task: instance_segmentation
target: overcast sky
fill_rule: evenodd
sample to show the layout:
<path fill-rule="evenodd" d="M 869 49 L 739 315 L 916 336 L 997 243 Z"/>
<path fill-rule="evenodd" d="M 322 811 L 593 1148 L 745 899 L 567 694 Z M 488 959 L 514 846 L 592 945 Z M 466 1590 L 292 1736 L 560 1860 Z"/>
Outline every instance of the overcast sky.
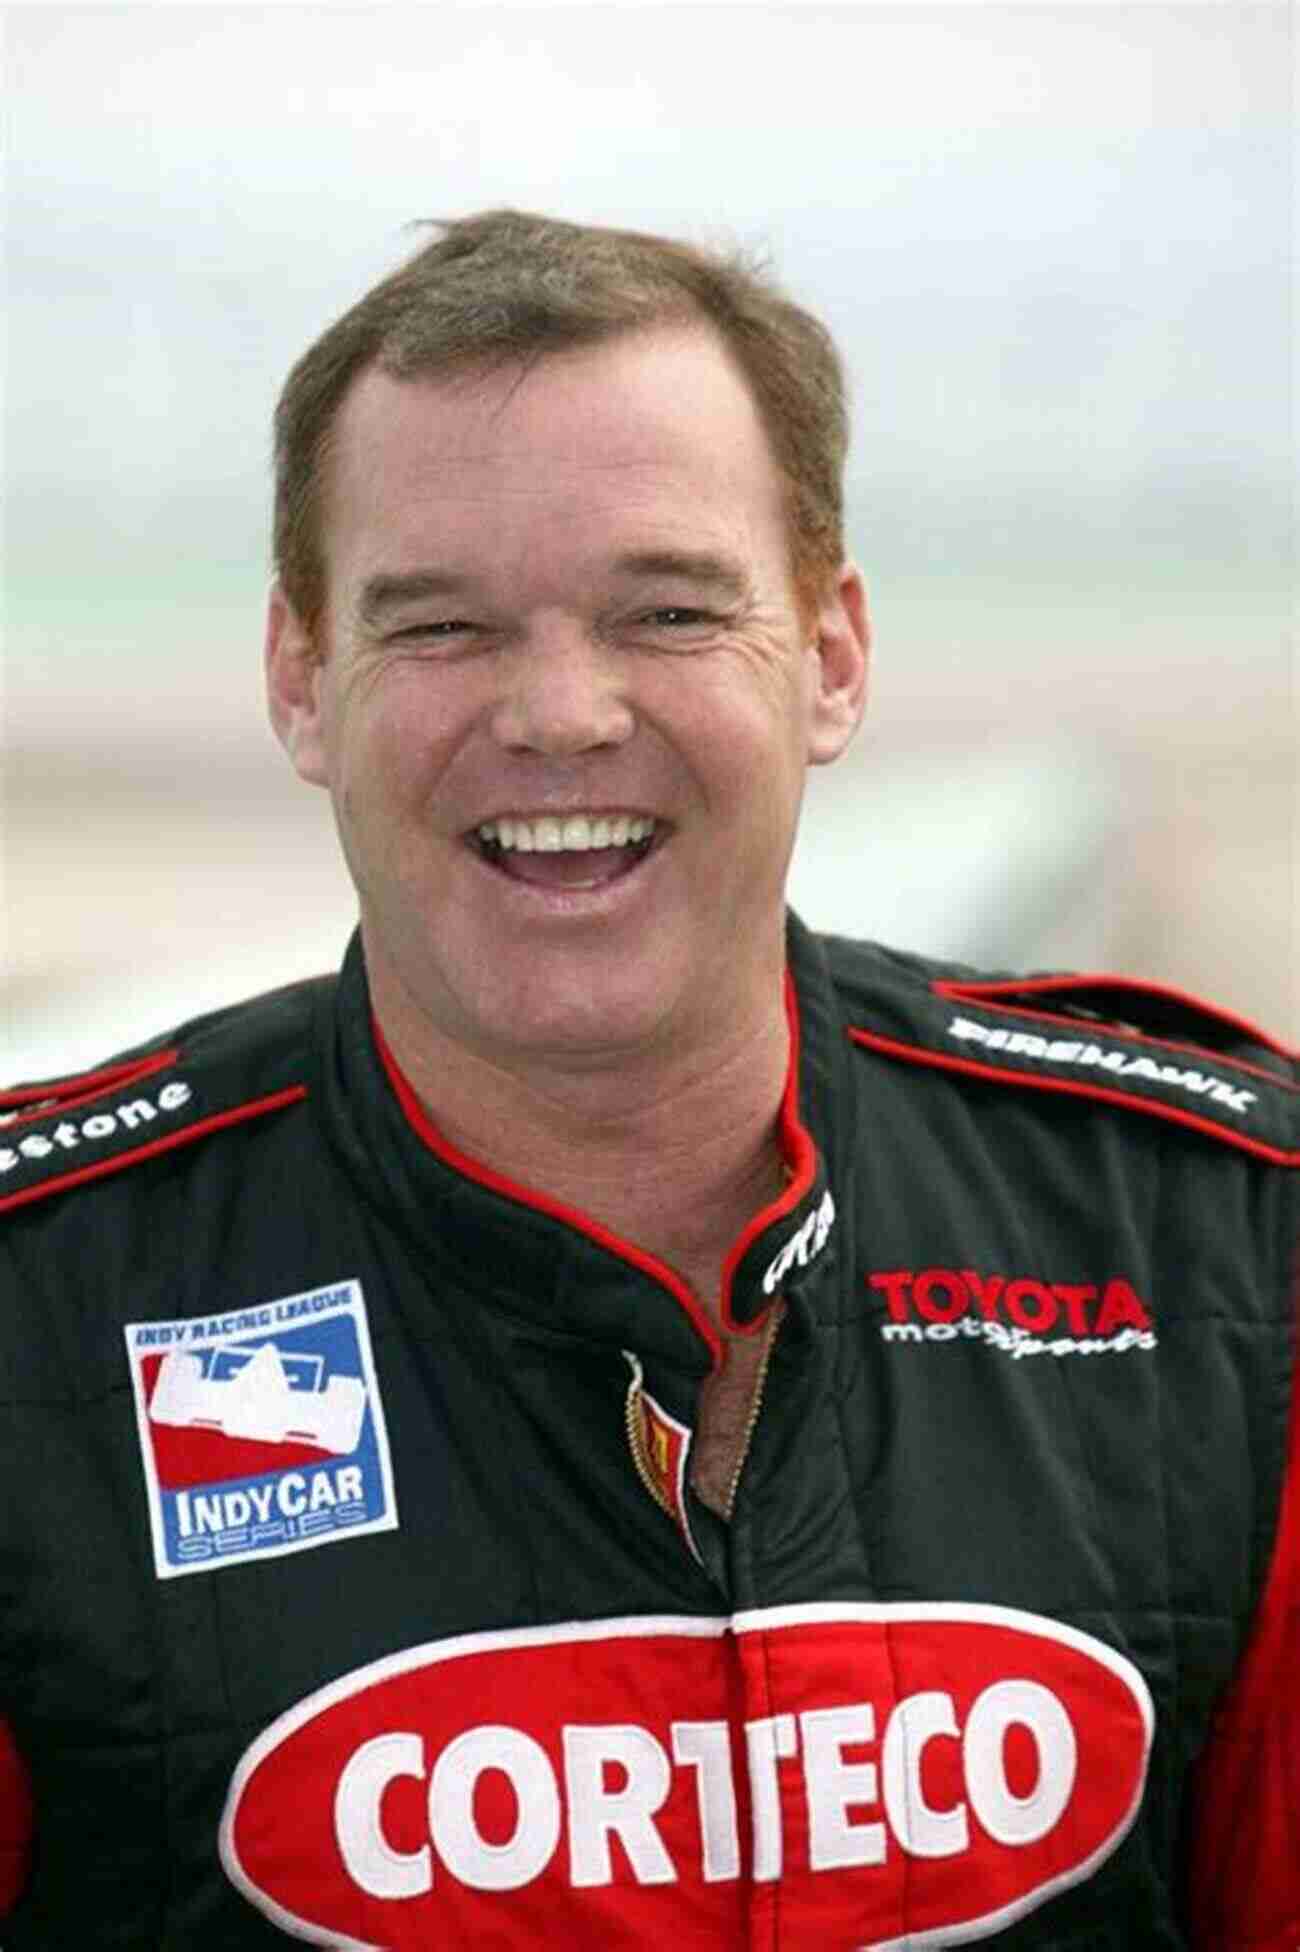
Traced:
<path fill-rule="evenodd" d="M 351 914 L 322 804 L 295 785 L 265 725 L 258 666 L 267 566 L 268 420 L 283 375 L 311 338 L 419 240 L 411 220 L 507 204 L 766 249 L 790 290 L 829 321 L 848 359 L 857 421 L 849 484 L 850 543 L 869 575 L 877 635 L 872 712 L 850 760 L 814 784 L 844 794 L 841 842 L 819 813 L 811 851 L 836 874 L 835 920 L 950 953 L 1088 959 L 1110 953 L 1107 914 L 1119 891 L 1155 932 L 1117 941 L 1139 967 L 1279 1020 L 1285 933 L 1291 479 L 1292 13 L 1282 0 L 1194 0 L 1194 4 L 704 5 L 188 5 L 3 9 L 6 64 L 4 853 L 18 924 L 6 987 L 18 1072 L 94 1057 L 181 1011 L 331 961 Z M 1088 863 L 1132 794 L 1154 840 L 1110 879 Z M 1046 950 L 1025 914 L 1064 889 L 1083 936 Z M 848 886 L 877 904 L 863 920 L 842 909 Z M 970 932 L 981 917 L 1013 932 L 1007 943 Z"/>
<path fill-rule="evenodd" d="M 1083 589 L 1119 577 L 1280 580 L 1293 442 L 1288 395 L 1291 39 L 1283 0 L 1203 0 L 1191 5 L 627 5 L 20 6 L 7 9 L 7 446 L 10 737 L 26 737 L 67 690 L 85 700 L 85 660 L 110 646 L 116 668 L 171 666 L 176 605 L 187 607 L 200 641 L 254 632 L 265 575 L 267 421 L 282 374 L 309 338 L 415 242 L 410 220 L 502 203 L 764 247 L 794 291 L 829 319 L 848 355 L 858 419 L 849 490 L 854 543 L 879 585 L 961 572 L 1008 588 L 1043 575 Z M 1277 660 L 1276 635 L 1239 655 Z M 88 737 L 114 701 L 94 697 Z"/>

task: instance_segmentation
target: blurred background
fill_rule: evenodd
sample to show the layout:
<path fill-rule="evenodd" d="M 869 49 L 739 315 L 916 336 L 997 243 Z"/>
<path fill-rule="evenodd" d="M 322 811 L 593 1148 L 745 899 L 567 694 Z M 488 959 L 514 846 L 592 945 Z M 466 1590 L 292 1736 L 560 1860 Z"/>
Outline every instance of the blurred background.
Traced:
<path fill-rule="evenodd" d="M 11 1080 L 82 1066 L 198 1010 L 336 963 L 354 916 L 324 797 L 296 783 L 265 725 L 260 695 L 271 410 L 284 372 L 311 338 L 419 240 L 409 222 L 503 203 L 765 250 L 792 292 L 829 322 L 845 351 L 856 403 L 848 529 L 872 590 L 877 645 L 872 716 L 847 760 L 813 778 L 794 874 L 794 901 L 810 922 L 996 967 L 1106 966 L 1211 996 L 1287 1037 L 1297 1026 L 1290 320 L 1292 19 L 1285 0 L 1059 5 L 473 4 L 336 6 L 17 6 L 5 13 L 7 129 L 1 1076 Z"/>

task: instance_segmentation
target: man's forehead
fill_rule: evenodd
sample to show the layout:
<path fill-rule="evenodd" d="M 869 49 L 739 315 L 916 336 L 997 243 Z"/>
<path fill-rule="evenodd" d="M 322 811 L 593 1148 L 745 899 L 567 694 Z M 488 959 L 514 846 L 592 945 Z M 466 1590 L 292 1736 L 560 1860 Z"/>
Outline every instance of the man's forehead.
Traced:
<path fill-rule="evenodd" d="M 604 573 L 615 558 L 712 555 L 743 560 L 785 527 L 783 489 L 749 393 L 708 331 L 656 332 L 539 360 L 532 366 L 477 368 L 431 379 L 400 379 L 374 367 L 361 376 L 344 405 L 326 480 L 326 546 L 334 571 L 354 583 L 382 571 L 445 568 L 458 574 L 480 565 L 486 544 L 498 568 L 540 547 L 568 563 Z"/>
<path fill-rule="evenodd" d="M 399 376 L 374 363 L 359 374 L 341 404 L 332 444 L 343 465 L 362 465 L 377 449 L 389 456 L 404 448 L 449 462 L 508 461 L 512 452 L 542 452 L 589 462 L 606 451 L 612 463 L 679 447 L 704 420 L 727 423 L 730 434 L 768 454 L 768 445 L 749 386 L 717 333 L 702 323 L 655 326 L 585 346 L 558 349 L 532 358 L 477 361 L 440 374 Z"/>

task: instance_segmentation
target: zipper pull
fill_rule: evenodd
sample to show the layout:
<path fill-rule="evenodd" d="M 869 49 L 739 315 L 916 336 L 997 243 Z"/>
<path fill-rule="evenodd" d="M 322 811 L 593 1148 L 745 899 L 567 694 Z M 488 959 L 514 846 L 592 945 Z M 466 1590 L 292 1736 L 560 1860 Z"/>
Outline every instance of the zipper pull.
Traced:
<path fill-rule="evenodd" d="M 622 1351 L 632 1371 L 625 1402 L 625 1424 L 630 1452 L 640 1481 L 655 1503 L 675 1522 L 696 1562 L 704 1565 L 692 1534 L 686 1508 L 687 1466 L 693 1431 L 668 1413 L 644 1387 L 644 1369 L 634 1351 Z"/>

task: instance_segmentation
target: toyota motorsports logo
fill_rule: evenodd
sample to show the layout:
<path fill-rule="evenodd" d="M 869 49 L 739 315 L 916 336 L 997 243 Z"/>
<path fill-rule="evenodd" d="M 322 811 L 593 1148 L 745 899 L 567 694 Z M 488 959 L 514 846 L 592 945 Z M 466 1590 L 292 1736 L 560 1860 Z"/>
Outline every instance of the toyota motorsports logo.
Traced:
<path fill-rule="evenodd" d="M 1147 1353 L 1159 1346 L 1151 1312 L 1130 1282 L 1118 1276 L 1091 1283 L 1066 1283 L 965 1269 L 932 1267 L 873 1271 L 863 1278 L 873 1294 L 884 1298 L 885 1312 L 878 1325 L 882 1341 L 898 1344 L 932 1344 L 974 1340 L 1017 1361 L 1034 1356 L 1069 1357 Z"/>
<path fill-rule="evenodd" d="M 125 1328 L 158 1576 L 166 1578 L 304 1549 L 397 1525 L 388 1443 L 360 1285 L 350 1281 L 216 1316 L 132 1324 Z"/>

